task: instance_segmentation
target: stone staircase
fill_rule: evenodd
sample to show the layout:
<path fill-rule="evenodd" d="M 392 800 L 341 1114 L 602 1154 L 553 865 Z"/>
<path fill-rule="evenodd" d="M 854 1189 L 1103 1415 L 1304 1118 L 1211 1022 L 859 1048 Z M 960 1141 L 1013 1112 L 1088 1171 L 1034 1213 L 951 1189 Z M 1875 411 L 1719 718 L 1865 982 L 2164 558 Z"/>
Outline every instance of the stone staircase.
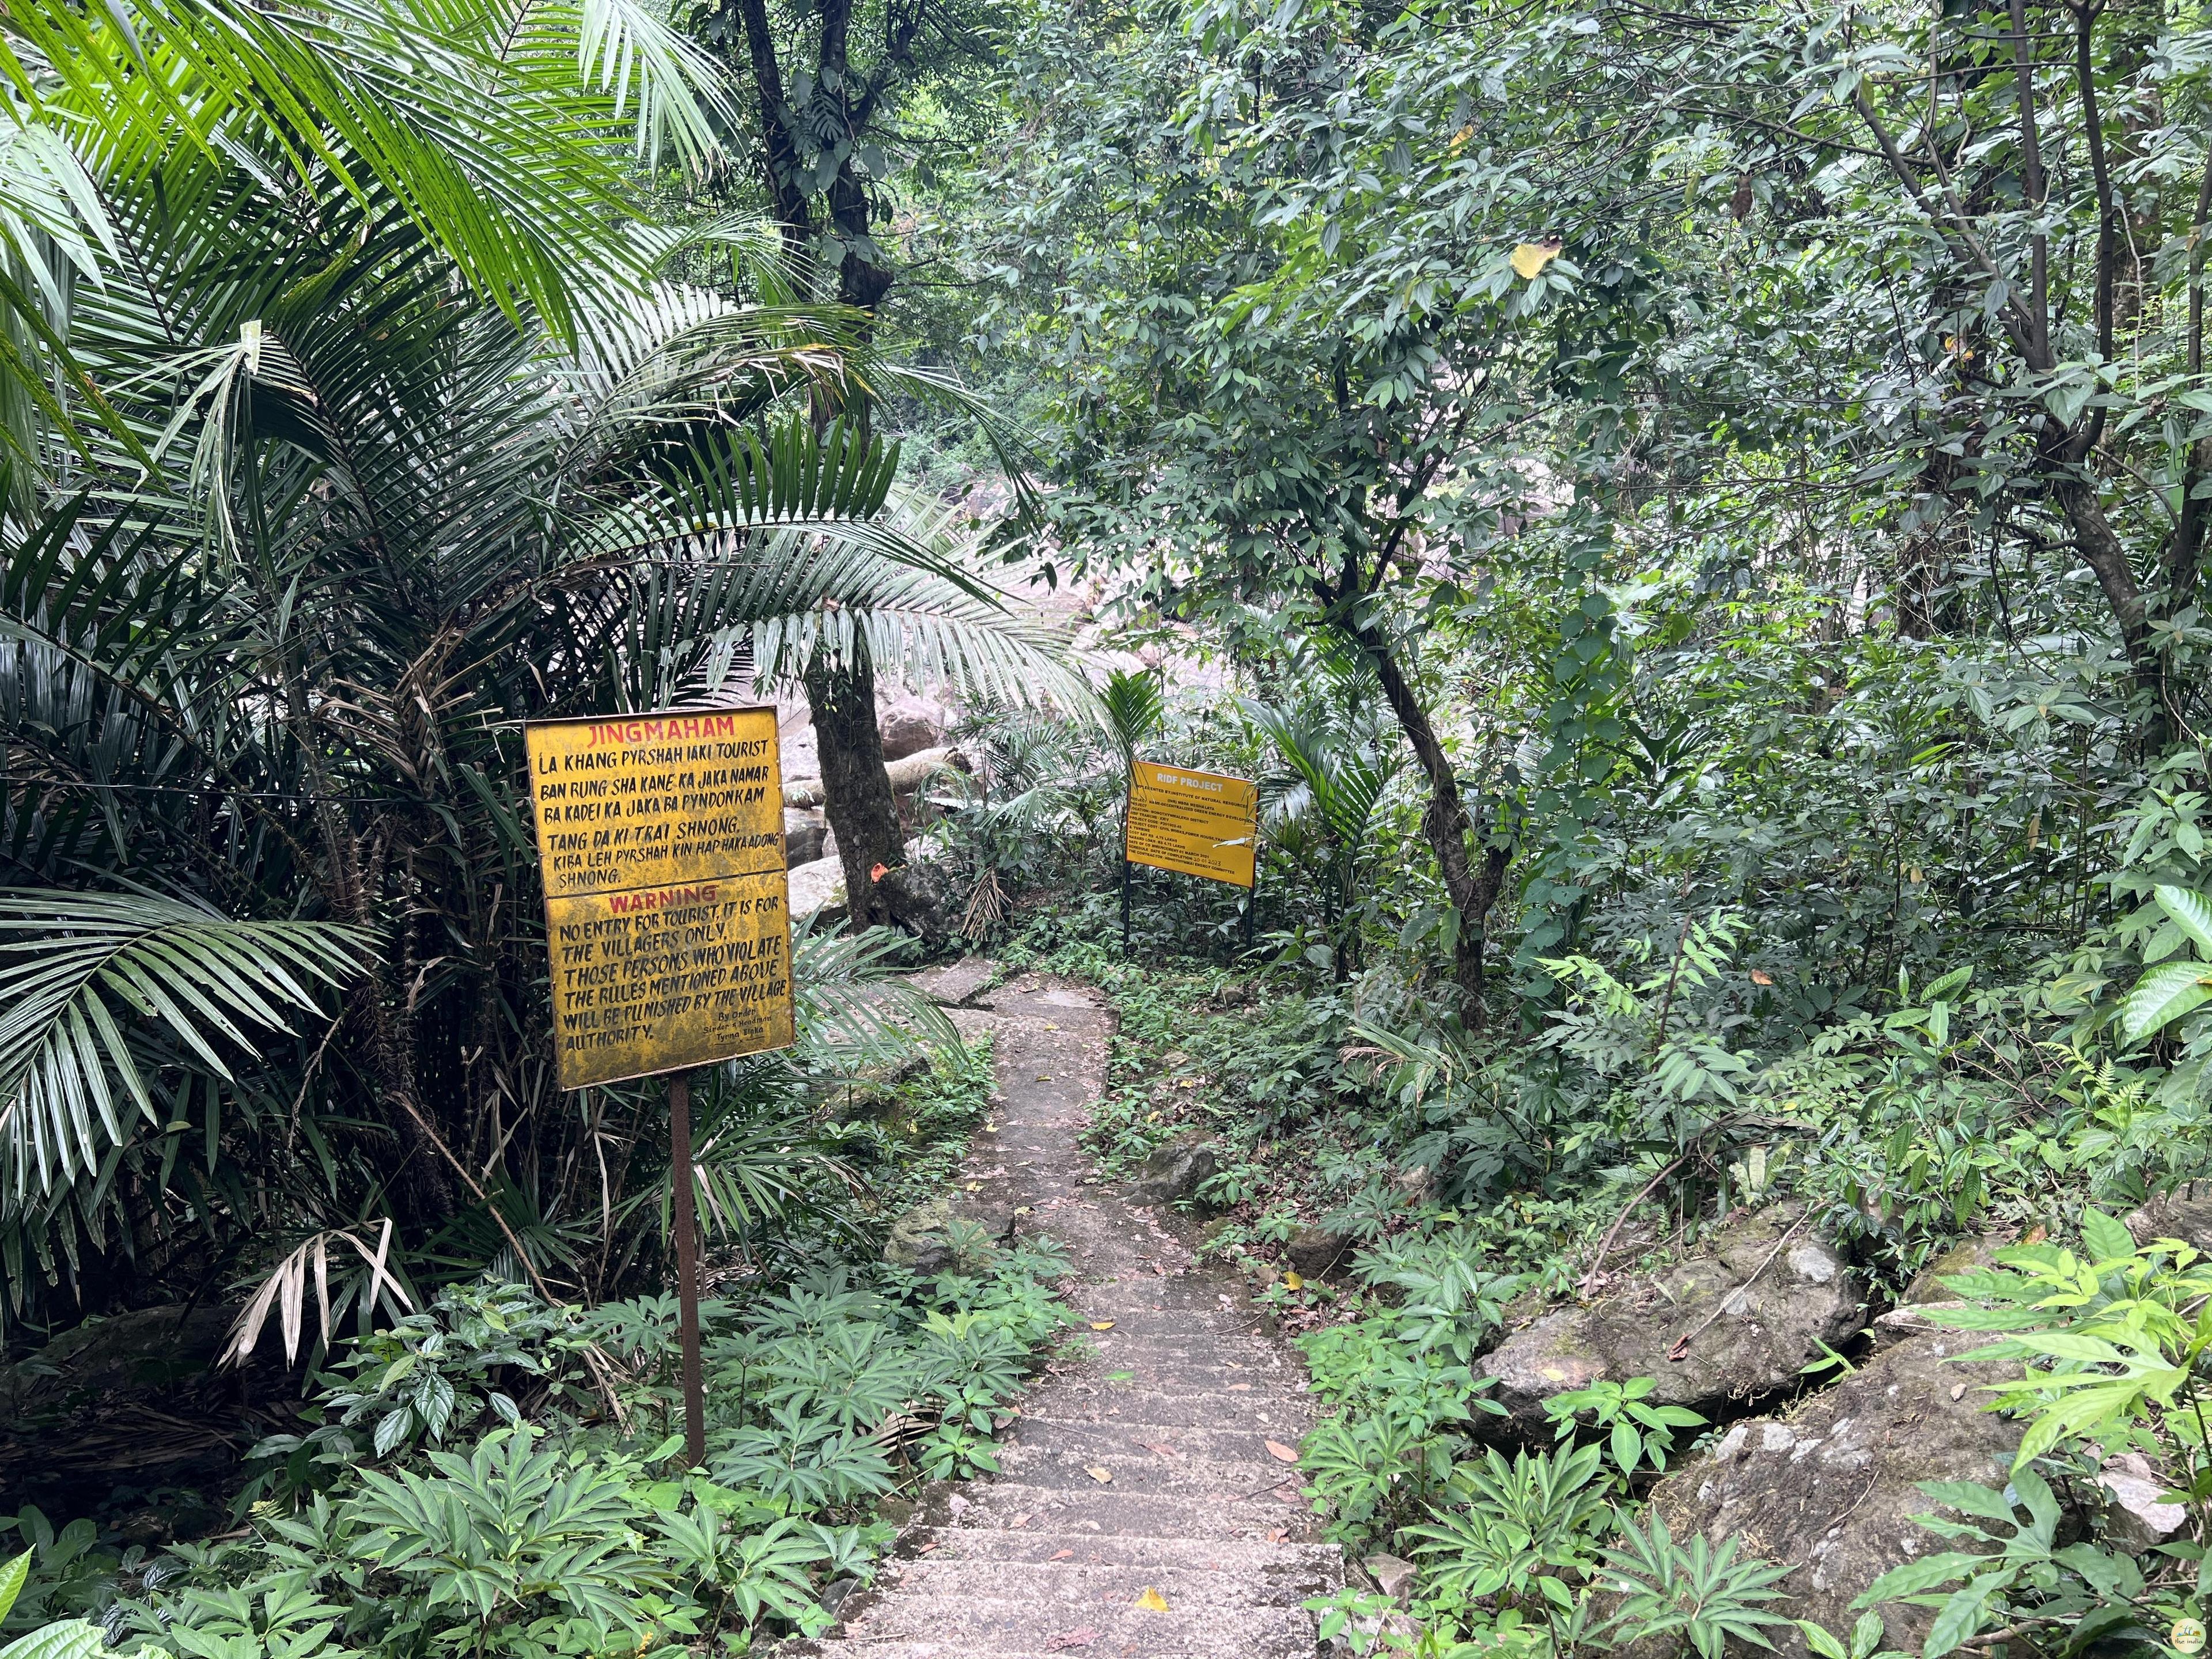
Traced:
<path fill-rule="evenodd" d="M 939 1492 L 908 1529 L 874 1586 L 845 1602 L 838 1628 L 819 1640 L 786 1642 L 775 1650 L 786 1659 L 1036 1659 L 1057 1653 L 1116 1659 L 1313 1659 L 1317 1618 L 1300 1604 L 1342 1583 L 1345 1566 L 1337 1547 L 1311 1541 L 1297 1474 L 1269 1444 L 1290 1449 L 1311 1423 L 1302 1367 L 1260 1331 L 1231 1285 L 1193 1265 L 1188 1248 L 1156 1212 L 1127 1205 L 1096 1182 L 1076 1140 L 1103 1081 L 1109 1018 L 1092 994 L 1024 981 L 955 1017 L 994 1031 L 1002 1115 L 972 1149 L 966 1182 L 982 1205 L 1015 1214 L 1023 1231 L 1048 1233 L 1071 1249 L 1079 1281 L 1072 1299 L 1090 1328 L 1083 1353 L 1063 1356 L 1030 1392 L 1000 1454 L 1001 1474 Z"/>

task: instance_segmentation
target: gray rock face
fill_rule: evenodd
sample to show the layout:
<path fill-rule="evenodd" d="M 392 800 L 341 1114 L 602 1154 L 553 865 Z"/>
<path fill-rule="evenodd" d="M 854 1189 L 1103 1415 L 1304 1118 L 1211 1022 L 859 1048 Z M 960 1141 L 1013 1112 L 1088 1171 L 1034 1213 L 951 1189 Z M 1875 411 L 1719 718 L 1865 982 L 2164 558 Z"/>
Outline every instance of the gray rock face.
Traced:
<path fill-rule="evenodd" d="M 2185 1525 L 2189 1517 L 2186 1507 L 2158 1502 L 2177 1482 L 2164 1476 L 2138 1451 L 2107 1457 L 2094 1483 L 2103 1489 L 2106 1538 L 2130 1554 L 2142 1555 L 2167 1540 Z"/>
<path fill-rule="evenodd" d="M 1316 1278 L 1325 1275 L 1344 1257 L 1352 1243 L 1349 1236 L 1316 1225 L 1300 1225 L 1287 1240 L 1285 1250 L 1292 1267 L 1304 1276 Z"/>
<path fill-rule="evenodd" d="M 2199 1183 L 2192 1182 L 2173 1193 L 2154 1199 L 2125 1218 L 2125 1224 L 2140 1247 L 2160 1238 L 2177 1238 L 2202 1252 L 2212 1250 L 2212 1184 L 2204 1185 L 2200 1194 Z"/>
<path fill-rule="evenodd" d="M 825 857 L 790 868 L 787 878 L 791 914 L 794 919 L 817 914 L 823 923 L 836 921 L 846 914 L 846 897 L 842 865 L 836 859 Z"/>
<path fill-rule="evenodd" d="M 1658 1381 L 1652 1399 L 1714 1413 L 1715 1410 L 1790 1386 L 1826 1344 L 1838 1345 L 1857 1330 L 1863 1309 L 1858 1285 L 1831 1247 L 1806 1227 L 1792 1230 L 1796 1212 L 1777 1208 L 1730 1224 L 1670 1269 L 1597 1303 L 1548 1312 L 1506 1338 L 1477 1368 L 1499 1379 L 1495 1395 L 1523 1432 L 1545 1428 L 1544 1400 L 1602 1379 L 1621 1382 L 1646 1375 Z"/>
<path fill-rule="evenodd" d="M 1734 1536 L 1742 1553 L 1797 1565 L 1781 1586 L 1792 1599 L 1775 1610 L 1817 1621 L 1845 1636 L 1857 1616 L 1849 1604 L 1882 1573 L 1925 1553 L 1961 1547 L 1915 1523 L 1910 1517 L 1937 1510 L 1917 1482 L 1960 1480 L 2001 1487 L 2020 1438 L 2020 1426 L 1983 1409 L 1980 1386 L 2017 1373 L 2017 1368 L 1995 1363 L 1957 1364 L 1948 1358 L 1980 1345 L 1972 1334 L 1942 1332 L 1912 1337 L 1782 1415 L 1740 1421 L 1707 1452 L 1692 1457 L 1654 1489 L 1651 1501 L 1679 1540 L 1700 1532 L 1715 1543 Z M 1890 1603 L 1882 1608 L 1889 1647 L 1917 1653 L 1934 1614 L 1932 1609 Z M 1798 1632 L 1770 1630 L 1781 1652 L 1795 1656 L 1807 1651 Z"/>
<path fill-rule="evenodd" d="M 934 965 L 912 975 L 912 983 L 941 1006 L 956 1007 L 966 1005 L 991 984 L 998 971 L 997 964 L 987 957 L 971 956 L 957 961 Z"/>
<path fill-rule="evenodd" d="M 1942 1281 L 1947 1278 L 1986 1269 L 1993 1265 L 1995 1252 L 2013 1243 L 2015 1236 L 2008 1232 L 1978 1236 L 1963 1241 L 1929 1261 L 1907 1287 L 1902 1301 L 1910 1305 L 1954 1300 L 1954 1294 Z"/>
<path fill-rule="evenodd" d="M 923 698 L 905 696 L 894 702 L 878 715 L 878 724 L 885 761 L 895 761 L 942 744 L 949 722 L 949 714 L 941 705 Z"/>
<path fill-rule="evenodd" d="M 954 1219 L 951 1200 L 940 1197 L 915 1206 L 896 1218 L 887 1238 L 882 1253 L 886 1262 L 907 1267 L 926 1278 L 947 1271 L 954 1266 L 958 1254 L 947 1233 Z"/>
<path fill-rule="evenodd" d="M 938 746 L 921 749 L 886 764 L 885 772 L 896 796 L 903 799 L 924 786 L 931 777 L 947 767 L 960 770 L 968 770 L 965 758 L 957 747 Z"/>
<path fill-rule="evenodd" d="M 1129 1199 L 1134 1203 L 1167 1205 L 1192 1195 L 1201 1184 L 1211 1178 L 1219 1169 L 1220 1143 L 1200 1132 L 1191 1130 L 1155 1148 L 1128 1188 Z"/>
<path fill-rule="evenodd" d="M 1364 1558 L 1361 1565 L 1382 1594 L 1403 1604 L 1419 1577 L 1419 1568 L 1414 1563 L 1388 1553 L 1376 1553 Z"/>
<path fill-rule="evenodd" d="M 787 866 L 795 866 L 814 861 L 823 856 L 823 847 L 828 832 L 826 820 L 820 809 L 796 809 L 787 807 L 784 812 L 784 833 Z"/>

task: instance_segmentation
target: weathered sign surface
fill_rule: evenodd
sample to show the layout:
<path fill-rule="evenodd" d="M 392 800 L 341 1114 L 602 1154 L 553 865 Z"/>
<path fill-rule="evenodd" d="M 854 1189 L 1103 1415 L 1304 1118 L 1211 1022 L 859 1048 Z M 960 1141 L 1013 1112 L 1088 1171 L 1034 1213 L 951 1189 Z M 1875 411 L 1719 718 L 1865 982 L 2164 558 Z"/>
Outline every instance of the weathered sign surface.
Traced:
<path fill-rule="evenodd" d="M 1250 888 L 1255 884 L 1257 797 L 1252 781 L 1141 761 L 1133 768 L 1128 806 L 1126 856 L 1131 862 Z"/>
<path fill-rule="evenodd" d="M 774 709 L 749 708 L 531 723 L 526 732 L 546 902 L 557 1061 L 562 1087 L 576 1088 L 690 1067 L 794 1041 L 780 757 Z"/>

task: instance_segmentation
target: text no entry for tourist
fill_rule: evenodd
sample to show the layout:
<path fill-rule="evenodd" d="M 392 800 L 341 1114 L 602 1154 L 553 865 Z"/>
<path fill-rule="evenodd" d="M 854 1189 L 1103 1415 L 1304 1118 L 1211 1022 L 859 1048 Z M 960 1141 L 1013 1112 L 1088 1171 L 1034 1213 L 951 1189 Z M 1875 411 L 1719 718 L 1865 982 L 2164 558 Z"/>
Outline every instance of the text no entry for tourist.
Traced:
<path fill-rule="evenodd" d="M 557 1064 L 562 1087 L 571 1089 L 669 1072 L 789 1044 L 794 1040 L 790 938 L 778 734 L 773 708 L 748 708 L 530 723 L 526 736 L 546 902 Z"/>
<path fill-rule="evenodd" d="M 1139 763 L 1133 769 L 1129 798 L 1125 856 L 1131 862 L 1251 889 L 1255 885 L 1257 806 L 1256 787 L 1251 781 L 1151 763 Z"/>

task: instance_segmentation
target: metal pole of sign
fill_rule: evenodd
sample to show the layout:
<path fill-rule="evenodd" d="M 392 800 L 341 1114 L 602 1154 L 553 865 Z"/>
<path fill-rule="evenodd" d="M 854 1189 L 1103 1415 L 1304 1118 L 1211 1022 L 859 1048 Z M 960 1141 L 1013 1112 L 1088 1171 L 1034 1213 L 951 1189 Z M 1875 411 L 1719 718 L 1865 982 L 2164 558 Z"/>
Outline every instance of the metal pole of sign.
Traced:
<path fill-rule="evenodd" d="M 679 1071 L 669 1078 L 669 1097 L 676 1245 L 678 1277 L 679 1332 L 687 1466 L 698 1467 L 704 1462 L 705 1433 L 699 1304 L 699 1266 L 696 1223 L 690 1112 L 690 1076 Z"/>
<path fill-rule="evenodd" d="M 1122 861 L 1121 902 L 1121 917 L 1123 951 L 1125 961 L 1129 957 L 1131 941 L 1132 867 L 1130 861 L 1126 857 Z"/>
<path fill-rule="evenodd" d="M 1244 948 L 1249 952 L 1254 947 L 1257 897 L 1260 872 L 1255 853 L 1253 883 L 1248 892 L 1247 906 L 1244 919 Z"/>

